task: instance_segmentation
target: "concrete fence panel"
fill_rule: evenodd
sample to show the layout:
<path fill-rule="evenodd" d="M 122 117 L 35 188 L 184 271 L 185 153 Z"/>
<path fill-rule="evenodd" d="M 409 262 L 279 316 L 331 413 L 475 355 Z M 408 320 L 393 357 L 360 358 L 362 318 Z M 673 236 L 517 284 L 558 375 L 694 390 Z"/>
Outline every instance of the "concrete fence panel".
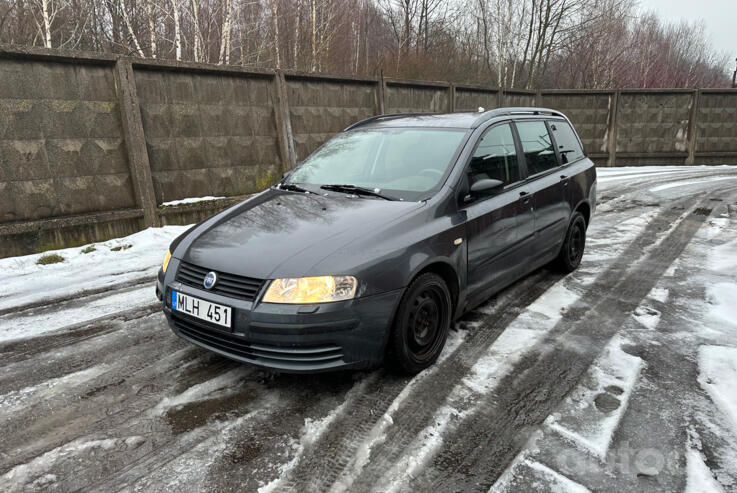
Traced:
<path fill-rule="evenodd" d="M 536 101 L 536 91 L 508 90 L 503 93 L 502 106 L 537 106 Z"/>
<path fill-rule="evenodd" d="M 430 112 L 445 112 L 450 111 L 450 86 L 446 84 L 414 81 L 403 81 L 387 79 L 384 95 L 385 101 L 385 113 Z"/>
<path fill-rule="evenodd" d="M 289 112 L 297 159 L 301 161 L 333 135 L 355 122 L 380 113 L 377 97 L 379 81 L 369 79 L 352 79 L 322 78 L 285 74 Z"/>
<path fill-rule="evenodd" d="M 683 164 L 688 156 L 688 138 L 689 122 L 693 101 L 693 90 L 677 90 L 669 91 L 647 90 L 645 91 L 620 91 L 617 112 L 617 135 L 616 148 L 618 165 L 663 164 Z"/>
<path fill-rule="evenodd" d="M 77 65 L 47 61 L 3 60 L 0 72 L 0 221 L 24 221 L 132 207 L 136 205 L 128 164 L 116 94 L 112 65 Z"/>
<path fill-rule="evenodd" d="M 480 106 L 486 110 L 494 109 L 499 107 L 499 89 L 477 88 L 466 86 L 457 86 L 455 90 L 455 111 L 477 111 Z"/>
<path fill-rule="evenodd" d="M 695 164 L 724 164 L 725 155 L 730 156 L 732 161 L 737 161 L 737 146 L 735 141 L 737 134 L 737 95 L 734 90 L 701 90 L 699 96 L 699 105 L 694 117 L 695 145 Z"/>
<path fill-rule="evenodd" d="M 574 125 L 583 143 L 585 151 L 592 157 L 602 158 L 608 156 L 608 131 L 609 113 L 613 100 L 613 94 L 609 92 L 597 92 L 583 93 L 571 91 L 542 91 L 541 96 L 541 105 L 547 107 L 554 108 L 564 112 Z"/>
<path fill-rule="evenodd" d="M 241 74 L 221 74 L 142 68 L 137 68 L 134 73 L 147 149 L 157 203 L 204 195 L 225 196 L 241 196 L 260 190 L 272 182 L 280 172 L 279 149 L 273 97 L 274 89 L 273 77 Z"/>

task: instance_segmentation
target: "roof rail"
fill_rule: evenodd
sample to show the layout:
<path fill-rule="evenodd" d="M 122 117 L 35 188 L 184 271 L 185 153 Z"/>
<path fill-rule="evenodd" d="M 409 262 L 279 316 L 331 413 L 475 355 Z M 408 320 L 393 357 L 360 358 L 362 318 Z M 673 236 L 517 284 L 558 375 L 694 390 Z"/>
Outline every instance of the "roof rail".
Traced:
<path fill-rule="evenodd" d="M 402 113 L 386 114 L 376 115 L 357 122 L 343 129 L 343 132 L 348 131 L 367 124 L 381 119 L 402 117 L 411 116 L 415 116 L 426 115 L 430 113 L 416 112 L 411 112 L 409 113 Z"/>
<path fill-rule="evenodd" d="M 548 115 L 561 117 L 567 119 L 567 117 L 562 113 L 552 109 L 540 107 L 504 107 L 502 108 L 492 109 L 481 114 L 474 123 L 475 127 L 492 118 L 503 116 L 518 115 Z"/>

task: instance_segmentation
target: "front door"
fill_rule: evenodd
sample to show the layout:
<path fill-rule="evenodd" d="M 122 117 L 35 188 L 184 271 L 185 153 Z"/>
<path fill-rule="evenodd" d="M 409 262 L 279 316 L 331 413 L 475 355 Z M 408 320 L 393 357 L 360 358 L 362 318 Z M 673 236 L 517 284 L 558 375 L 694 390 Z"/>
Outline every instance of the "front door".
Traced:
<path fill-rule="evenodd" d="M 527 252 L 521 250 L 520 216 L 531 207 L 531 195 L 521 183 L 521 171 L 511 127 L 507 122 L 489 128 L 479 141 L 466 171 L 469 186 L 480 179 L 497 179 L 505 184 L 503 191 L 488 197 L 480 197 L 465 207 L 467 217 L 468 281 L 470 300 L 477 301 L 516 279 Z"/>

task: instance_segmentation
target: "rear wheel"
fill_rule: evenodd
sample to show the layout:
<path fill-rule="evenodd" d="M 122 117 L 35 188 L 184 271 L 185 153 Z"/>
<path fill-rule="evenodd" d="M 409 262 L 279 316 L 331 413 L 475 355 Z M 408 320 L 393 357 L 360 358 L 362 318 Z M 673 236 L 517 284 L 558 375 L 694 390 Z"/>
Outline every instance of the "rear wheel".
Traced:
<path fill-rule="evenodd" d="M 574 271 L 579 266 L 584 252 L 586 237 L 586 221 L 581 213 L 576 212 L 573 217 L 566 233 L 565 239 L 558 256 L 555 261 L 555 266 L 560 270 L 567 273 Z"/>
<path fill-rule="evenodd" d="M 425 273 L 416 278 L 407 289 L 400 304 L 394 323 L 388 349 L 388 358 L 391 365 L 402 372 L 414 374 L 428 367 L 437 359 L 443 348 L 450 328 L 452 307 L 450 293 L 443 279 L 435 273 Z"/>

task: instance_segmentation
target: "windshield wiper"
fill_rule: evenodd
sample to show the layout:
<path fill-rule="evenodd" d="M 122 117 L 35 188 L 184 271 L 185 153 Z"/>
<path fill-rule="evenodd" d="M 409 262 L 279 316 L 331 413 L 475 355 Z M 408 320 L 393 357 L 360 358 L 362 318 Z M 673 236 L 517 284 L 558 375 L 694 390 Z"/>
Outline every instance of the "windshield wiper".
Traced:
<path fill-rule="evenodd" d="M 280 183 L 277 185 L 277 189 L 297 192 L 315 194 L 315 192 L 306 189 L 298 185 L 291 183 Z"/>
<path fill-rule="evenodd" d="M 349 184 L 327 184 L 320 187 L 321 189 L 352 194 L 356 195 L 371 196 L 393 201 L 398 199 L 383 194 L 373 189 Z"/>

